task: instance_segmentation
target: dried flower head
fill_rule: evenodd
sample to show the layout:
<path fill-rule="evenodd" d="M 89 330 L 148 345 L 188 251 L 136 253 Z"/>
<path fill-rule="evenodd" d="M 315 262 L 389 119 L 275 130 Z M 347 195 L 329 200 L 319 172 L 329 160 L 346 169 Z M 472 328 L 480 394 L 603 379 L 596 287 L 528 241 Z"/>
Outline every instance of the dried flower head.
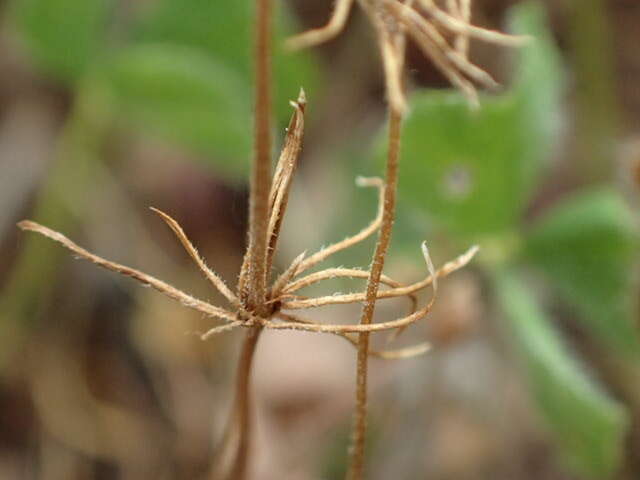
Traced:
<path fill-rule="evenodd" d="M 447 78 L 457 88 L 465 95 L 473 107 L 478 107 L 478 96 L 474 82 L 487 88 L 495 88 L 498 84 L 488 73 L 468 60 L 469 39 L 473 38 L 505 46 L 519 46 L 528 41 L 528 37 L 509 35 L 471 25 L 471 0 L 448 0 L 443 8 L 433 0 L 357 0 L 358 4 L 367 14 L 375 30 L 379 49 L 382 57 L 389 102 L 392 108 L 403 113 L 406 109 L 406 101 L 402 85 L 402 75 L 404 64 L 405 40 L 407 35 Z M 319 44 L 332 38 L 342 31 L 355 0 L 337 0 L 331 19 L 324 27 L 307 31 L 288 40 L 288 46 L 294 50 Z"/>
<path fill-rule="evenodd" d="M 331 268 L 304 275 L 306 272 L 331 256 L 368 238 L 379 229 L 382 221 L 382 209 L 385 186 L 379 178 L 357 178 L 357 186 L 377 188 L 379 195 L 379 209 L 376 218 L 358 233 L 308 256 L 303 253 L 294 259 L 290 266 L 275 278 L 268 289 L 264 305 L 250 306 L 243 291 L 251 274 L 249 261 L 245 259 L 240 272 L 237 292 L 233 292 L 216 273 L 209 268 L 176 220 L 160 210 L 153 208 L 175 234 L 188 254 L 206 278 L 228 301 L 229 307 L 223 308 L 199 299 L 145 273 L 102 258 L 82 248 L 60 233 L 28 220 L 18 223 L 21 229 L 37 232 L 59 243 L 81 258 L 87 259 L 99 266 L 130 277 L 145 285 L 149 285 L 170 298 L 211 318 L 225 321 L 201 334 L 202 339 L 240 327 L 260 327 L 268 329 L 286 329 L 337 334 L 355 345 L 356 341 L 350 334 L 361 332 L 377 332 L 404 328 L 428 314 L 435 298 L 437 278 L 445 276 L 466 265 L 477 251 L 476 247 L 436 271 L 423 244 L 423 252 L 429 274 L 421 281 L 405 286 L 386 276 L 382 276 L 381 283 L 391 288 L 378 292 L 378 298 L 408 297 L 411 301 L 411 311 L 407 316 L 391 321 L 368 325 L 340 324 L 319 324 L 288 312 L 313 308 L 331 304 L 362 303 L 365 299 L 365 292 L 311 298 L 297 294 L 301 289 L 325 280 L 342 277 L 367 279 L 370 272 L 351 268 Z M 295 110 L 290 122 L 281 154 L 275 170 L 270 191 L 265 270 L 269 279 L 272 275 L 273 261 L 288 200 L 292 179 L 301 149 L 304 129 L 304 112 L 306 101 L 303 90 L 297 101 L 291 103 Z M 428 345 L 421 344 L 407 349 L 392 351 L 370 351 L 372 355 L 384 358 L 403 358 L 425 352 Z M 418 310 L 415 293 L 431 285 L 434 291 L 431 301 Z"/>

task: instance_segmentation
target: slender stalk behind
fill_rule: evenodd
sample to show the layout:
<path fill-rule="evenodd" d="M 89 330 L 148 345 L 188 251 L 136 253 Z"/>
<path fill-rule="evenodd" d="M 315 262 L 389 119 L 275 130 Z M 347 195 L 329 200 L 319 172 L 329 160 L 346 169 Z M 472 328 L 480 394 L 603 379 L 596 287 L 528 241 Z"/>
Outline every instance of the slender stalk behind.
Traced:
<path fill-rule="evenodd" d="M 395 215 L 402 120 L 402 113 L 395 108 L 389 107 L 388 155 L 386 170 L 386 183 L 387 187 L 385 191 L 382 222 L 379 235 L 374 254 L 366 292 L 366 300 L 363 309 L 360 323 L 364 325 L 371 324 L 373 318 L 379 285 L 386 255 L 390 242 Z M 359 334 L 356 380 L 356 407 L 352 432 L 350 452 L 350 462 L 347 478 L 351 480 L 358 480 L 363 478 L 365 441 L 367 425 L 367 387 L 369 340 L 369 332 L 364 332 Z"/>

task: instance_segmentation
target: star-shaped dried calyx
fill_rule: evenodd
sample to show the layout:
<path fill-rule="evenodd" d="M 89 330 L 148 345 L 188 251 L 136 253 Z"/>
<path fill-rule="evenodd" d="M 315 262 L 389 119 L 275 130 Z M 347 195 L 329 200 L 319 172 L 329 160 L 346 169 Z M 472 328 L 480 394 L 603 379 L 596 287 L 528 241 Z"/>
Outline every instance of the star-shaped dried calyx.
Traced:
<path fill-rule="evenodd" d="M 510 35 L 471 25 L 471 0 L 447 0 L 443 8 L 433 0 L 357 0 L 358 4 L 367 14 L 375 30 L 383 62 L 390 105 L 400 113 L 406 110 L 406 102 L 402 84 L 402 74 L 404 63 L 405 39 L 407 35 L 447 78 L 457 88 L 465 95 L 473 107 L 478 107 L 478 96 L 474 82 L 484 87 L 495 88 L 498 84 L 489 74 L 468 59 L 468 47 L 470 38 L 505 46 L 520 46 L 529 41 L 529 37 Z M 320 44 L 338 35 L 344 27 L 355 0 L 337 0 L 331 19 L 325 26 L 302 33 L 289 39 L 288 46 L 294 50 Z M 447 40 L 451 35 L 454 40 Z"/>
<path fill-rule="evenodd" d="M 379 208 L 376 217 L 370 224 L 354 235 L 327 247 L 307 257 L 304 253 L 298 256 L 285 271 L 272 282 L 264 305 L 249 309 L 243 298 L 242 291 L 251 272 L 248 271 L 250 263 L 246 258 L 241 269 L 237 292 L 233 292 L 216 273 L 209 268 L 177 222 L 167 214 L 157 209 L 152 208 L 165 222 L 175 234 L 186 251 L 212 286 L 226 298 L 231 307 L 223 308 L 203 301 L 143 272 L 102 258 L 77 245 L 62 234 L 27 219 L 18 224 L 21 229 L 39 233 L 61 244 L 76 255 L 104 268 L 132 278 L 143 284 L 148 285 L 172 299 L 207 316 L 225 321 L 201 335 L 202 339 L 239 327 L 260 327 L 268 329 L 287 329 L 336 334 L 357 346 L 357 339 L 352 334 L 363 332 L 398 331 L 426 316 L 430 311 L 436 298 L 437 280 L 465 266 L 478 251 L 475 247 L 437 270 L 433 266 L 425 243 L 422 249 L 429 273 L 423 280 L 405 286 L 386 276 L 381 277 L 381 283 L 391 288 L 377 292 L 377 299 L 408 297 L 411 301 L 411 309 L 407 316 L 387 322 L 367 325 L 357 324 L 322 324 L 288 313 L 289 310 L 303 310 L 331 304 L 362 303 L 365 299 L 365 292 L 309 298 L 296 294 L 300 289 L 332 278 L 368 278 L 369 271 L 349 268 L 331 268 L 304 275 L 309 270 L 336 253 L 346 249 L 368 238 L 381 227 L 385 186 L 379 178 L 357 178 L 357 185 L 377 188 L 379 193 Z M 271 278 L 273 260 L 288 199 L 293 176 L 301 149 L 304 130 L 305 95 L 302 91 L 297 101 L 291 103 L 295 110 L 288 128 L 283 148 L 275 170 L 270 192 L 266 271 Z M 423 343 L 413 347 L 390 351 L 370 351 L 371 355 L 389 359 L 412 356 L 426 352 L 429 346 Z M 431 300 L 421 308 L 417 308 L 416 293 L 429 286 L 433 288 Z M 267 314 L 257 315 L 258 310 Z"/>

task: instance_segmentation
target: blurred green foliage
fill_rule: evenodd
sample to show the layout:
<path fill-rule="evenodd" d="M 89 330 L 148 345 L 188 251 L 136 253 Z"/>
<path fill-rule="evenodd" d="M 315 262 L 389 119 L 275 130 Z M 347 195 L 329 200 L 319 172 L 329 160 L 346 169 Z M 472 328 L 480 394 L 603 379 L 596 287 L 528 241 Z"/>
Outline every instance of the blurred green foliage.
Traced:
<path fill-rule="evenodd" d="M 236 181 L 246 178 L 251 154 L 252 116 L 250 107 L 252 94 L 251 26 L 253 13 L 250 2 L 228 0 L 211 2 L 207 0 L 163 0 L 141 10 L 137 20 L 119 29 L 112 14 L 116 9 L 116 0 L 26 0 L 15 2 L 13 10 L 16 25 L 37 66 L 60 81 L 73 85 L 86 85 L 94 81 L 111 87 L 116 108 L 115 121 L 170 139 L 196 154 L 229 180 Z M 284 7 L 279 6 L 275 31 L 274 62 L 275 107 L 282 126 L 291 114 L 288 99 L 296 99 L 301 86 L 313 95 L 318 85 L 316 66 L 308 53 L 292 54 L 282 51 L 283 39 L 292 29 L 291 19 Z"/>
<path fill-rule="evenodd" d="M 13 3 L 14 7 L 13 12 L 18 27 L 23 33 L 22 37 L 37 65 L 47 72 L 64 82 L 74 83 L 78 81 L 97 58 L 101 58 L 105 51 L 106 26 L 112 1 L 105 0 L 21 0 Z"/>
<path fill-rule="evenodd" d="M 526 253 L 530 262 L 547 274 L 551 283 L 581 315 L 587 327 L 600 339 L 612 348 L 638 359 L 640 352 L 636 327 L 633 322 L 632 279 L 632 266 L 637 256 L 638 238 L 631 211 L 617 192 L 610 189 L 601 188 L 577 193 L 559 204 L 535 223 L 527 234 Z"/>
<path fill-rule="evenodd" d="M 533 297 L 529 288 L 512 272 L 501 272 L 494 277 L 498 300 L 509 320 L 510 331 L 523 358 L 524 366 L 529 377 L 532 392 L 542 413 L 551 424 L 557 441 L 565 453 L 570 464 L 576 471 L 593 478 L 607 478 L 618 469 L 621 462 L 625 435 L 629 419 L 623 407 L 611 399 L 587 377 L 581 366 L 567 351 L 558 333 Z"/>

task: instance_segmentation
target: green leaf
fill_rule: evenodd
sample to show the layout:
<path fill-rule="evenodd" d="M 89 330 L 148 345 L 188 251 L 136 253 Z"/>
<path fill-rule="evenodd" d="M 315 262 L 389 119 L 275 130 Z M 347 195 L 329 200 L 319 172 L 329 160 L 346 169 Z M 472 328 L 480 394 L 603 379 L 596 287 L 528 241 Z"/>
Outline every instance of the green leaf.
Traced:
<path fill-rule="evenodd" d="M 632 213 L 618 193 L 611 189 L 604 188 L 575 194 L 564 200 L 537 222 L 529 232 L 526 249 L 529 259 L 549 275 L 554 285 L 584 318 L 586 324 L 599 339 L 626 353 L 640 355 L 640 340 L 632 315 L 634 305 L 632 287 L 632 267 L 637 261 L 638 240 Z"/>
<path fill-rule="evenodd" d="M 227 67 L 216 62 L 211 58 L 192 48 L 167 45 L 143 45 L 123 50 L 108 63 L 104 73 L 111 85 L 119 107 L 125 113 L 125 117 L 142 127 L 190 147 L 193 151 L 209 156 L 224 173 L 232 177 L 247 172 L 251 145 L 250 105 L 246 93 L 248 88 L 243 79 Z"/>
<path fill-rule="evenodd" d="M 148 16 L 141 21 L 135 34 L 136 41 L 142 43 L 157 42 L 188 46 L 198 49 L 216 61 L 234 70 L 242 76 L 247 86 L 253 84 L 252 73 L 252 32 L 254 19 L 250 2 L 234 0 L 161 0 Z M 317 81 L 317 71 L 309 53 L 303 52 L 294 54 L 285 52 L 282 47 L 284 38 L 292 32 L 292 23 L 284 4 L 277 6 L 273 51 L 274 55 L 274 86 L 276 93 L 274 104 L 280 120 L 286 122 L 290 116 L 289 100 L 297 98 L 300 87 L 304 87 L 309 97 L 313 99 Z M 252 90 L 246 90 L 245 95 L 250 96 Z"/>
<path fill-rule="evenodd" d="M 532 186 L 532 179 L 524 165 L 531 160 L 528 139 L 518 116 L 515 104 L 508 98 L 483 99 L 482 109 L 476 112 L 470 110 L 465 100 L 459 94 L 426 92 L 412 98 L 412 111 L 406 122 L 403 134 L 402 160 L 400 196 L 403 200 L 422 209 L 440 225 L 457 235 L 473 237 L 483 234 L 501 233 L 513 227 L 527 203 Z"/>
<path fill-rule="evenodd" d="M 63 81 L 73 82 L 81 76 L 95 59 L 99 58 L 104 45 L 105 27 L 110 5 L 109 0 L 20 0 L 15 3 L 14 14 L 17 26 L 28 49 L 33 56 L 38 66 Z"/>
<path fill-rule="evenodd" d="M 610 398 L 587 377 L 575 358 L 568 352 L 546 316 L 539 308 L 527 289 L 515 275 L 502 272 L 496 275 L 496 293 L 503 309 L 515 342 L 527 368 L 529 385 L 546 420 L 570 466 L 579 474 L 596 479 L 607 478 L 617 470 L 621 463 L 625 433 L 629 425 L 628 417 L 624 409 Z"/>

